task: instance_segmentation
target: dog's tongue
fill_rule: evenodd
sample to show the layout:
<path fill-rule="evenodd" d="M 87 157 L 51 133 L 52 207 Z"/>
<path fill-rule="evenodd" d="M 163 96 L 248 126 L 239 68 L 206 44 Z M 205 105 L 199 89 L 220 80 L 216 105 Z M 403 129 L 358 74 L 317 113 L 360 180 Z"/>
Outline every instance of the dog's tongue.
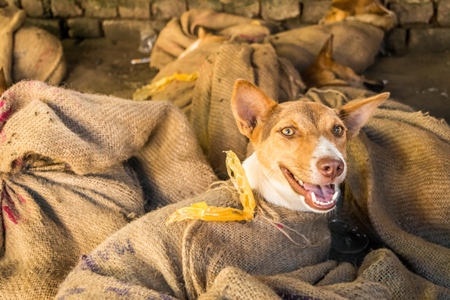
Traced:
<path fill-rule="evenodd" d="M 304 186 L 305 190 L 309 192 L 309 193 L 314 192 L 316 199 L 320 202 L 326 203 L 331 201 L 335 192 L 334 188 L 330 185 L 324 185 L 324 186 L 312 184 L 304 183 Z"/>

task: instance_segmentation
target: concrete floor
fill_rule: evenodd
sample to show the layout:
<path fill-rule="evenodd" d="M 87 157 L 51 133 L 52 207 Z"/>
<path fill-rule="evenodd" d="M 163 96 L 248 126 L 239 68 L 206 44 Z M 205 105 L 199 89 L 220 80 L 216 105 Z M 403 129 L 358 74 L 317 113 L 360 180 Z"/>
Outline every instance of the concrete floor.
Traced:
<path fill-rule="evenodd" d="M 138 88 L 148 83 L 158 70 L 148 68 L 148 64 L 133 65 L 129 62 L 135 58 L 141 58 L 145 56 L 138 52 L 138 43 L 117 43 L 104 39 L 91 39 L 81 40 L 68 39 L 63 41 L 68 68 L 68 72 L 63 84 L 68 87 L 82 92 L 106 94 L 131 99 L 133 92 Z M 377 58 L 375 64 L 366 71 L 365 76 L 373 78 L 387 80 L 387 84 L 384 90 L 391 92 L 391 97 L 397 100 L 438 118 L 444 118 L 450 124 L 450 52 L 440 53 L 407 54 L 400 56 L 386 56 Z"/>

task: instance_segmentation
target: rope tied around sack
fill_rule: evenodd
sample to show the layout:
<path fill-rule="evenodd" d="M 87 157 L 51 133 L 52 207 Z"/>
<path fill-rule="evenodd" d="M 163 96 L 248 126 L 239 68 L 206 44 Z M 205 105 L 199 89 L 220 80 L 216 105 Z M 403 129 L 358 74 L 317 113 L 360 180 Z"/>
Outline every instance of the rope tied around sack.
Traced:
<path fill-rule="evenodd" d="M 231 181 L 238 192 L 240 201 L 243 208 L 242 210 L 229 207 L 222 207 L 208 206 L 206 202 L 201 202 L 195 203 L 188 207 L 180 208 L 170 215 L 166 223 L 166 225 L 185 220 L 223 221 L 221 222 L 238 221 L 249 221 L 253 219 L 255 213 L 256 203 L 253 193 L 248 181 L 244 170 L 239 159 L 235 153 L 231 151 L 224 151 L 227 155 L 226 160 L 227 171 Z"/>

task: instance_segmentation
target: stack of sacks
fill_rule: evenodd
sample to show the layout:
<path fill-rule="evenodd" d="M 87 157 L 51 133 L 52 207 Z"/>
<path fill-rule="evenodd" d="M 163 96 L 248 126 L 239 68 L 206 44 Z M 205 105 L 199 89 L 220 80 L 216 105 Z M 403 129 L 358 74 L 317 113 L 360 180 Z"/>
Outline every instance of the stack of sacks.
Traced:
<path fill-rule="evenodd" d="M 0 299 L 48 299 L 53 297 L 59 284 L 65 277 L 82 254 L 90 252 L 99 243 L 132 220 L 141 216 L 147 211 L 191 197 L 206 190 L 215 177 L 210 167 L 206 162 L 185 116 L 168 102 L 138 102 L 100 95 L 90 95 L 51 86 L 35 81 L 22 81 L 4 92 L 0 100 L 1 111 L 0 156 L 1 191 L 0 240 Z"/>

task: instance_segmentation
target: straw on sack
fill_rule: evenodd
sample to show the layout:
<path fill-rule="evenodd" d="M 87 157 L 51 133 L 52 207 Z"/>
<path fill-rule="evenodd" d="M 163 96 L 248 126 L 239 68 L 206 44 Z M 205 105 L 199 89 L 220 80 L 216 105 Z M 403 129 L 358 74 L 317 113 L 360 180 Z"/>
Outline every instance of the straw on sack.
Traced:
<path fill-rule="evenodd" d="M 254 196 L 244 170 L 239 159 L 233 151 L 226 151 L 226 164 L 227 170 L 231 181 L 238 192 L 242 210 L 229 207 L 221 207 L 209 206 L 204 202 L 195 203 L 188 207 L 178 209 L 170 216 L 166 222 L 167 225 L 177 222 L 188 220 L 219 221 L 225 222 L 236 221 L 249 221 L 254 218 L 256 203 Z"/>
<path fill-rule="evenodd" d="M 56 293 L 57 287 L 75 264 L 79 256 L 90 251 L 103 240 L 132 220 L 142 215 L 149 210 L 190 197 L 205 190 L 215 178 L 210 167 L 206 162 L 185 116 L 168 102 L 138 102 L 106 96 L 85 94 L 66 89 L 54 87 L 35 81 L 23 81 L 6 90 L 0 100 L 2 129 L 0 135 L 1 212 L 0 241 L 0 299 L 51 299 Z"/>

